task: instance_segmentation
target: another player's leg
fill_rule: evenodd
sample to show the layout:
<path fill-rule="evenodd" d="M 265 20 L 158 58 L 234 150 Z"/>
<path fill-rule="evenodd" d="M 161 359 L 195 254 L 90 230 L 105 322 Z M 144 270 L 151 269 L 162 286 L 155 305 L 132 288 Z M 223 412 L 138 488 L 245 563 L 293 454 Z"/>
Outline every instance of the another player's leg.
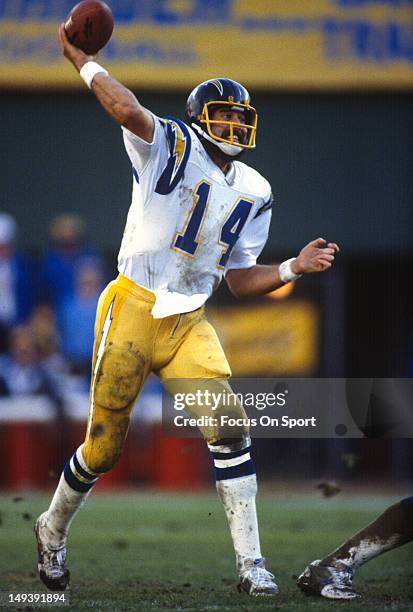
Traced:
<path fill-rule="evenodd" d="M 121 282 L 110 284 L 102 295 L 98 308 L 96 328 L 89 417 L 85 442 L 76 451 L 66 465 L 48 510 L 38 518 L 35 527 L 38 544 L 38 568 L 40 577 L 46 586 L 53 590 L 65 590 L 69 583 L 69 572 L 66 566 L 66 544 L 70 525 L 100 476 L 110 470 L 118 462 L 129 426 L 130 414 L 138 394 L 149 369 L 149 356 L 144 352 L 148 342 L 134 329 L 146 316 L 149 320 L 150 305 L 143 304 L 140 308 L 136 306 L 136 300 L 127 293 Z M 140 328 L 150 331 L 150 323 L 145 322 Z"/>
<path fill-rule="evenodd" d="M 353 591 L 352 582 L 354 573 L 365 563 L 383 553 L 398 547 L 413 540 L 413 497 L 409 497 L 391 506 L 372 523 L 349 539 L 337 549 L 321 560 L 313 561 L 298 578 L 297 584 L 305 593 L 317 594 L 330 599 L 353 599 L 359 596 Z"/>
<path fill-rule="evenodd" d="M 212 432 L 205 428 L 200 428 L 206 440 L 214 462 L 216 479 L 216 487 L 227 517 L 235 551 L 237 568 L 240 578 L 240 589 L 251 595 L 275 595 L 279 590 L 273 580 L 274 576 L 265 569 L 265 561 L 261 553 L 255 500 L 257 491 L 257 482 L 254 465 L 250 455 L 251 443 L 247 427 L 242 427 L 238 435 L 231 431 L 231 438 L 225 438 L 225 432 Z M 183 335 L 183 340 L 170 363 L 158 372 L 167 387 L 172 393 L 177 379 L 181 381 L 180 391 L 207 387 L 210 392 L 225 394 L 232 392 L 227 380 L 231 372 L 224 353 L 214 330 L 202 313 L 184 315 L 180 330 Z M 247 415 L 239 403 L 231 407 L 232 416 L 245 419 Z M 188 411 L 193 417 L 202 415 L 194 413 L 188 407 Z M 225 413 L 228 409 L 224 407 L 220 410 Z M 218 415 L 216 410 L 213 416 Z M 184 329 L 187 324 L 189 329 Z"/>

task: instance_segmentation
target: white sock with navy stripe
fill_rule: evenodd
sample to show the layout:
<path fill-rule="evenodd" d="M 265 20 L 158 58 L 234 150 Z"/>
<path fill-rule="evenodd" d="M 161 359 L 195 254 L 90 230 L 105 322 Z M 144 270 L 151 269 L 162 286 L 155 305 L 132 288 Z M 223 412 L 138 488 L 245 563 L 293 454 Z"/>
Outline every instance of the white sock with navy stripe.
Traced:
<path fill-rule="evenodd" d="M 52 547 L 60 548 L 64 544 L 68 534 L 69 528 L 75 515 L 84 503 L 100 474 L 92 472 L 86 465 L 83 458 L 81 447 L 79 447 L 65 467 L 50 505 L 44 516 L 44 527 L 46 528 L 48 539 L 48 544 Z"/>
<path fill-rule="evenodd" d="M 234 547 L 238 572 L 241 573 L 248 564 L 261 561 L 261 554 L 255 500 L 257 489 L 257 483 L 254 464 L 250 455 L 250 445 L 233 453 L 229 447 L 209 445 L 209 448 L 213 455 L 216 478 L 217 491 L 225 509 L 230 529 Z"/>

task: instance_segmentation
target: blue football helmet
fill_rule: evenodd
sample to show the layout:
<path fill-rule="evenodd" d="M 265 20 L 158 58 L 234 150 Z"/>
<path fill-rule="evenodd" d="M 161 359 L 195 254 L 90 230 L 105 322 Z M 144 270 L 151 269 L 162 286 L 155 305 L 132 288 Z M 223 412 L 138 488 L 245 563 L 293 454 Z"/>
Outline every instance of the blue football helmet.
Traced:
<path fill-rule="evenodd" d="M 250 96 L 246 88 L 234 80 L 226 78 L 217 78 L 205 81 L 196 87 L 187 98 L 186 115 L 189 123 L 201 136 L 220 148 L 226 154 L 232 156 L 238 155 L 245 149 L 255 149 L 257 122 L 257 112 L 250 104 Z M 247 136 L 244 143 L 234 140 L 234 128 L 240 127 L 237 123 L 230 121 L 214 120 L 214 111 L 228 106 L 232 110 L 244 112 L 245 122 L 242 126 L 247 129 Z M 225 125 L 229 126 L 229 134 L 227 138 L 220 137 L 213 133 L 211 127 L 215 124 Z"/>

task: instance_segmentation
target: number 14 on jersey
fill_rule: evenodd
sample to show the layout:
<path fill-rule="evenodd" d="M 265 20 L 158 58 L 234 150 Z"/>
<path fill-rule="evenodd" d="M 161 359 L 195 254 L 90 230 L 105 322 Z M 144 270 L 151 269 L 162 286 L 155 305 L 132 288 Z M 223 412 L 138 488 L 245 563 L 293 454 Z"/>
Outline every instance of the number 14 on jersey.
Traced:
<path fill-rule="evenodd" d="M 178 232 L 173 247 L 191 256 L 195 256 L 200 244 L 200 236 L 205 218 L 207 214 L 208 207 L 212 185 L 204 180 L 198 184 L 193 193 L 194 202 L 182 231 Z M 217 242 L 224 247 L 223 251 L 218 263 L 219 267 L 224 268 L 247 220 L 254 202 L 240 198 L 235 204 L 219 230 L 217 238 Z"/>

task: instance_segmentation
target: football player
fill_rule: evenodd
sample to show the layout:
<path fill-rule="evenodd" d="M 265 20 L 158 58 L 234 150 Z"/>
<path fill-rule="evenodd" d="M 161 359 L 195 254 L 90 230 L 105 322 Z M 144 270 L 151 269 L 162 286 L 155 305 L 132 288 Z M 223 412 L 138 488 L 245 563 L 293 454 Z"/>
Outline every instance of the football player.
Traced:
<path fill-rule="evenodd" d="M 199 84 L 188 97 L 185 123 L 179 119 L 157 117 L 139 103 L 134 94 L 110 76 L 104 68 L 68 42 L 63 25 L 59 33 L 62 51 L 112 118 L 122 126 L 124 143 L 132 165 L 133 184 L 132 199 L 118 260 L 119 275 L 103 292 L 97 308 L 89 416 L 85 441 L 67 463 L 49 508 L 36 522 L 39 556 L 38 567 L 41 579 L 51 589 L 64 590 L 69 584 L 69 572 L 66 566 L 66 542 L 71 522 L 100 476 L 112 468 L 118 460 L 128 430 L 131 410 L 147 376 L 153 370 L 167 386 L 170 379 L 202 380 L 220 392 L 228 391 L 229 366 L 216 334 L 204 315 L 204 304 L 224 275 L 232 293 L 239 298 L 266 294 L 306 273 L 323 272 L 331 268 L 338 246 L 319 238 L 306 245 L 297 256 L 278 265 L 258 265 L 256 261 L 266 241 L 271 217 L 272 194 L 270 185 L 259 173 L 237 159 L 243 152 L 255 148 L 257 117 L 248 92 L 242 85 L 228 78 L 216 78 Z M 251 443 L 247 427 L 243 427 L 235 437 L 227 437 L 213 428 L 202 430 L 214 462 L 218 491 L 227 516 L 235 551 L 241 589 L 251 595 L 275 595 L 278 590 L 272 574 L 266 570 L 260 546 L 255 503 L 257 484 L 254 466 L 250 453 Z M 242 405 L 231 407 L 232 416 L 246 417 Z"/>
<path fill-rule="evenodd" d="M 329 599 L 340 600 L 347 600 L 359 597 L 352 587 L 353 574 L 365 563 L 383 553 L 396 548 L 413 540 L 413 495 L 393 505 L 386 510 L 372 523 L 353 536 L 338 548 L 321 560 L 313 561 L 298 578 L 297 583 L 298 587 L 306 593 L 318 595 Z"/>

